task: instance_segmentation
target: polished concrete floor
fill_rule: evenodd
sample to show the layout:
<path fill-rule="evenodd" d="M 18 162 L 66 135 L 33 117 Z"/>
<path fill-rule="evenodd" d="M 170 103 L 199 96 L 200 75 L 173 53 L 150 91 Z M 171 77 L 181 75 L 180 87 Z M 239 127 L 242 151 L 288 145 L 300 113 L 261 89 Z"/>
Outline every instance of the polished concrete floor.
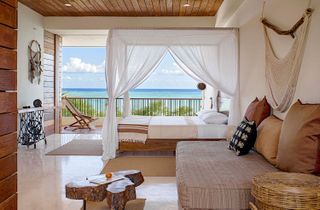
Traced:
<path fill-rule="evenodd" d="M 69 182 L 73 179 L 82 179 L 91 175 L 99 174 L 103 166 L 103 162 L 101 161 L 101 157 L 95 156 L 45 156 L 46 153 L 74 139 L 100 139 L 99 134 L 57 134 L 47 137 L 48 144 L 46 146 L 43 142 L 39 142 L 36 149 L 30 147 L 29 149 L 24 146 L 19 146 L 18 151 L 18 210 L 78 210 L 82 207 L 82 202 L 65 198 L 65 184 Z M 145 210 L 178 210 L 176 183 L 175 177 L 145 177 L 145 182 L 137 188 L 137 197 L 142 198 L 147 198 Z"/>

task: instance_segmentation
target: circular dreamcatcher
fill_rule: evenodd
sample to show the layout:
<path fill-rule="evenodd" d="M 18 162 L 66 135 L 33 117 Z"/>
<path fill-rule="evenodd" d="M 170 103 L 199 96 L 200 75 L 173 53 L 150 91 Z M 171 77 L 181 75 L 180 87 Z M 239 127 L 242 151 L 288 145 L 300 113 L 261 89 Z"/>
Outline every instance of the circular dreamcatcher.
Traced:
<path fill-rule="evenodd" d="M 40 80 L 42 71 L 41 56 L 41 47 L 39 43 L 36 40 L 32 40 L 29 45 L 28 47 L 29 51 L 30 66 L 29 71 L 29 79 L 32 84 L 33 82 L 33 80 L 37 78 L 38 84 L 40 84 Z"/>

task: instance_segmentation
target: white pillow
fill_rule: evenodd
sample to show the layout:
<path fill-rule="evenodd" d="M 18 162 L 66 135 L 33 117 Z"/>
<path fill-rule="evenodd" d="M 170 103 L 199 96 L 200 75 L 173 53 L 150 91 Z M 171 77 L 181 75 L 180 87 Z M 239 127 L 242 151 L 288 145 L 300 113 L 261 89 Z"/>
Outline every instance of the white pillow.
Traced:
<path fill-rule="evenodd" d="M 217 112 L 208 112 L 204 114 L 200 117 L 205 123 L 210 124 L 226 124 L 228 120 L 228 117 L 224 114 Z"/>
<path fill-rule="evenodd" d="M 211 112 L 215 112 L 216 114 L 216 111 L 214 110 L 208 109 L 210 110 L 202 110 L 196 113 L 196 115 L 200 117 L 201 118 L 206 114 Z"/>

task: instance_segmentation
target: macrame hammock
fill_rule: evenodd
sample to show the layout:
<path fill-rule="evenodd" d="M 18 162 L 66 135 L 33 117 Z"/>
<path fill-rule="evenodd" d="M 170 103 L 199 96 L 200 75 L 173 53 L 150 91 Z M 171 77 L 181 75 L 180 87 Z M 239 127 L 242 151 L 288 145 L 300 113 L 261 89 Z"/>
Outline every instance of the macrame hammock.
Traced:
<path fill-rule="evenodd" d="M 274 109 L 284 113 L 289 107 L 293 99 L 295 93 L 297 81 L 302 61 L 304 50 L 307 38 L 310 19 L 313 9 L 307 8 L 302 18 L 289 30 L 285 31 L 280 29 L 276 26 L 266 20 L 268 19 L 262 18 L 261 22 L 263 23 L 264 31 L 265 42 L 266 56 L 266 67 L 265 71 L 267 86 L 267 93 L 268 101 Z M 281 58 L 277 57 L 271 43 L 267 29 L 267 27 L 273 30 L 277 33 L 281 35 L 290 35 L 294 40 L 293 44 L 290 50 L 285 57 Z M 301 29 L 296 33 L 295 33 L 299 27 Z"/>

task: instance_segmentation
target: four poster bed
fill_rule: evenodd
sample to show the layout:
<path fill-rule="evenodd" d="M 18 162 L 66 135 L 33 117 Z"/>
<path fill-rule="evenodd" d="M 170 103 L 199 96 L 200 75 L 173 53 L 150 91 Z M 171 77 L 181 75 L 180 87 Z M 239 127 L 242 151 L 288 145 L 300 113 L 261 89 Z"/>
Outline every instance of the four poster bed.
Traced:
<path fill-rule="evenodd" d="M 228 121 L 228 111 L 221 111 L 222 100 L 229 100 L 223 96 L 222 98 L 220 91 L 215 92 L 216 100 L 211 102 L 210 109 L 201 111 L 195 114 L 197 116 L 129 116 L 120 120 L 118 124 L 118 133 L 119 145 L 118 152 L 141 152 L 145 151 L 164 152 L 175 152 L 178 141 L 216 141 L 225 139 L 225 135 Z"/>
<path fill-rule="evenodd" d="M 117 150 L 124 151 L 174 151 L 178 140 L 217 140 L 223 138 L 226 127 L 226 122 L 214 122 L 207 123 L 200 117 L 148 117 L 130 116 L 130 100 L 128 92 L 141 84 L 157 67 L 164 57 L 166 53 L 170 53 L 174 60 L 183 71 L 198 82 L 202 82 L 224 93 L 230 100 L 229 114 L 227 118 L 228 125 L 237 125 L 239 121 L 238 54 L 238 30 L 229 28 L 219 29 L 111 29 L 108 34 L 107 45 L 106 78 L 109 101 L 102 131 L 103 145 L 103 160 L 115 158 Z M 124 96 L 123 111 L 123 120 L 118 126 L 116 114 L 116 98 Z"/>

